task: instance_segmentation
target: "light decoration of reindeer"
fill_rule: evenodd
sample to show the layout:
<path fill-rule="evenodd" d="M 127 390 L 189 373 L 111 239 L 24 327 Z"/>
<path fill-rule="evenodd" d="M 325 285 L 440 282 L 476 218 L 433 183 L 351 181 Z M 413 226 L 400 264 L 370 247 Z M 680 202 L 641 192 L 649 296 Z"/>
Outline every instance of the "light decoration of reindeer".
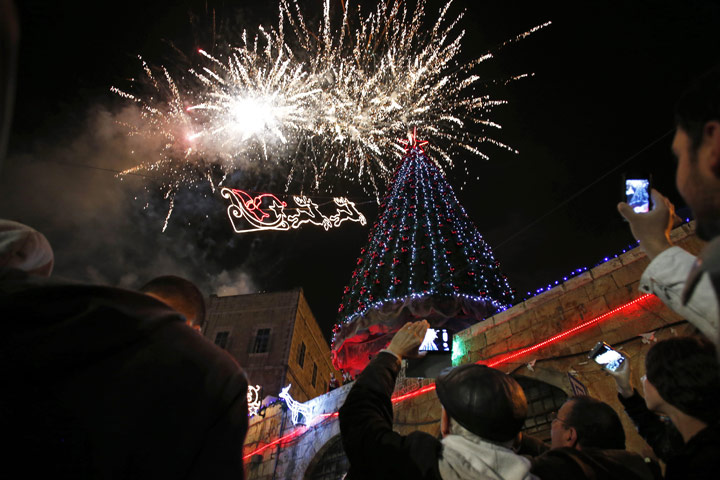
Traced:
<path fill-rule="evenodd" d="M 231 202 L 227 210 L 233 229 L 237 233 L 242 233 L 265 230 L 272 230 L 285 231 L 298 228 L 307 223 L 323 227 L 326 231 L 333 227 L 337 227 L 346 221 L 359 222 L 362 226 L 367 223 L 366 218 L 357 209 L 354 202 L 345 197 L 334 197 L 335 212 L 328 216 L 320 210 L 320 206 L 307 196 L 292 196 L 296 207 L 289 207 L 297 212 L 292 214 L 285 213 L 288 203 L 269 193 L 252 194 L 242 190 L 223 187 L 220 194 Z"/>
<path fill-rule="evenodd" d="M 294 425 L 298 425 L 299 422 L 307 425 L 311 424 L 314 417 L 312 407 L 308 406 L 293 399 L 289 393 L 289 390 L 292 384 L 288 384 L 288 386 L 284 387 L 279 395 L 279 398 L 283 399 L 290 410 L 292 415 L 292 420 Z M 302 415 L 304 421 L 300 422 L 300 415 Z"/>

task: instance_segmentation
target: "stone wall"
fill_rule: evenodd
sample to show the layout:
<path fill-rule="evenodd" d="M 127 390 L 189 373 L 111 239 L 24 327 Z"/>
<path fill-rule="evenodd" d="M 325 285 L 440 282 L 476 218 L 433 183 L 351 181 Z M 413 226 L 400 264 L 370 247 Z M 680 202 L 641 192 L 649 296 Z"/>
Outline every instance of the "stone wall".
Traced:
<path fill-rule="evenodd" d="M 321 395 L 327 391 L 331 373 L 335 375 L 337 379 L 341 379 L 341 374 L 332 366 L 330 348 L 322 333 L 304 296 L 301 294 L 298 299 L 296 316 L 291 340 L 289 357 L 287 358 L 288 372 L 287 381 L 293 385 L 290 392 L 294 399 L 302 401 Z M 298 362 L 298 354 L 303 343 L 305 347 L 304 361 L 302 367 Z M 312 382 L 312 377 L 314 366 L 318 367 L 314 386 Z"/>
<path fill-rule="evenodd" d="M 457 346 L 455 363 L 482 362 L 487 364 L 519 349 L 536 345 L 637 299 L 644 295 L 638 291 L 639 278 L 649 261 L 638 248 L 608 261 L 548 291 L 527 300 L 456 335 L 453 342 Z M 636 386 L 644 373 L 643 358 L 653 342 L 674 335 L 691 334 L 694 329 L 653 296 L 607 317 L 601 321 L 496 367 L 505 372 L 547 383 L 560 389 L 570 396 L 572 392 L 568 373 L 584 385 L 590 395 L 607 402 L 621 412 L 622 408 L 617 399 L 614 381 L 586 356 L 588 352 L 598 341 L 605 341 L 622 350 L 633 366 L 633 381 Z M 274 439 L 300 432 L 286 444 L 266 449 L 252 460 L 248 458 L 247 475 L 249 479 L 303 479 L 310 465 L 317 463 L 331 441 L 336 440 L 339 433 L 337 417 L 330 417 L 307 429 L 296 430 L 280 406 L 270 408 L 265 418 L 253 417 L 245 448 L 246 456 Z M 431 391 L 395 404 L 395 430 L 403 434 L 419 429 L 439 436 L 440 405 L 435 392 Z M 317 413 L 331 414 L 341 407 L 350 385 L 346 386 L 310 401 Z M 694 236 L 693 223 L 676 228 L 672 233 L 673 242 L 694 253 L 700 250 L 702 243 Z M 627 448 L 651 457 L 651 450 L 639 436 L 625 415 L 621 414 L 627 437 Z M 396 387 L 396 395 L 410 392 L 432 382 L 431 380 L 400 379 Z"/>
<path fill-rule="evenodd" d="M 638 288 L 641 274 L 650 262 L 640 249 L 636 248 L 604 263 L 548 291 L 534 297 L 457 334 L 454 340 L 462 353 L 455 363 L 481 362 L 489 363 L 510 352 L 537 344 L 604 314 L 644 295 Z M 498 367 L 504 371 L 540 380 L 564 390 L 568 395 L 572 394 L 568 372 L 586 387 L 590 395 L 608 403 L 621 413 L 622 407 L 618 400 L 614 381 L 592 361 L 588 360 L 587 353 L 599 341 L 604 341 L 622 350 L 630 359 L 633 370 L 633 384 L 639 386 L 639 379 L 644 373 L 644 356 L 654 341 L 674 335 L 692 334 L 695 329 L 653 296 L 650 298 L 547 346 Z M 694 222 L 677 228 L 672 233 L 672 242 L 696 254 L 704 244 L 694 235 Z M 627 436 L 627 448 L 647 455 L 651 451 L 636 432 L 626 415 L 621 415 Z"/>
<path fill-rule="evenodd" d="M 207 320 L 203 334 L 211 341 L 217 343 L 218 335 L 224 332 L 228 335 L 224 347 L 243 367 L 251 384 L 263 385 L 265 395 L 277 396 L 286 383 L 288 357 L 300 291 L 292 291 L 219 297 L 211 296 L 208 302 Z M 258 331 L 262 329 L 271 329 L 267 351 L 252 354 L 252 347 Z"/>

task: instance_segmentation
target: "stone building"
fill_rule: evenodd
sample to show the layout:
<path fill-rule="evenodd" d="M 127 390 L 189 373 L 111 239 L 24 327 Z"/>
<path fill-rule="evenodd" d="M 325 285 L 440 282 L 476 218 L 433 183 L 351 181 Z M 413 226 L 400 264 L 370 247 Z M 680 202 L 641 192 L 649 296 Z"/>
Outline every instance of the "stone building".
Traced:
<path fill-rule="evenodd" d="M 248 376 L 250 385 L 262 385 L 264 395 L 278 396 L 282 388 L 292 383 L 290 394 L 295 399 L 303 402 L 326 392 L 331 373 L 339 375 L 332 366 L 329 347 L 300 288 L 285 292 L 266 293 L 218 297 L 214 295 L 209 298 L 204 336 L 229 352 L 240 364 Z"/>
<path fill-rule="evenodd" d="M 649 262 L 640 249 L 633 249 L 547 291 L 454 335 L 454 364 L 477 362 L 493 366 L 514 376 L 524 387 L 530 406 L 524 431 L 545 440 L 549 439 L 551 416 L 567 398 L 579 390 L 608 403 L 620 413 L 627 437 L 627 449 L 652 458 L 652 451 L 637 433 L 618 401 L 615 383 L 600 367 L 587 357 L 589 350 L 599 341 L 604 341 L 619 349 L 631 360 L 633 385 L 639 386 L 644 370 L 644 356 L 654 342 L 676 335 L 692 334 L 696 330 L 656 298 L 638 290 L 640 276 Z M 343 402 L 350 384 L 304 404 L 312 413 L 308 425 L 294 426 L 281 406 L 275 406 L 264 418 L 252 417 L 245 445 L 247 479 L 340 479 L 347 468 L 347 460 L 342 451 L 336 412 Z M 439 436 L 440 406 L 431 379 L 400 378 L 394 396 L 394 430 L 404 434 L 418 429 Z M 671 236 L 674 243 L 695 254 L 702 248 L 702 242 L 696 237 L 693 223 L 675 229 Z"/>

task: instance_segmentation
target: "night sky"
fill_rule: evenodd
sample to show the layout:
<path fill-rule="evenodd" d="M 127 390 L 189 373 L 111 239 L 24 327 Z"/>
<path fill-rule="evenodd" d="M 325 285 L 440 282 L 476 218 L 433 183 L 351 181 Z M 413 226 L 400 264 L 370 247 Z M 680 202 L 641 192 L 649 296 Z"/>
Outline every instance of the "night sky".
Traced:
<path fill-rule="evenodd" d="M 170 64 L 182 52 L 192 61 L 194 49 L 212 44 L 213 12 L 217 32 L 277 23 L 276 3 L 212 1 L 143 2 L 132 0 L 114 4 L 25 0 L 18 4 L 22 29 L 16 106 L 8 157 L 0 178 L 0 216 L 28 223 L 47 235 L 56 252 L 56 275 L 132 288 L 159 274 L 180 274 L 195 280 L 206 293 L 245 293 L 303 287 L 310 306 L 328 339 L 342 293 L 368 234 L 368 226 L 347 224 L 327 232 L 311 225 L 295 231 L 234 235 L 225 213 L 226 201 L 202 186 L 180 193 L 166 233 L 160 232 L 168 206 L 150 178 L 130 177 L 118 181 L 113 171 L 133 165 L 117 124 L 124 103 L 108 89 L 141 74 L 137 54 L 154 64 Z M 462 169 L 448 171 L 448 179 L 472 219 L 491 246 L 520 302 L 528 293 L 556 281 L 576 268 L 591 267 L 626 248 L 634 240 L 614 207 L 620 197 L 622 172 L 652 172 L 656 187 L 680 207 L 684 206 L 674 187 L 674 161 L 670 153 L 674 102 L 686 83 L 718 64 L 720 8 L 716 1 L 544 2 L 455 1 L 450 16 L 466 9 L 462 60 L 471 60 L 533 26 L 552 20 L 553 25 L 501 50 L 477 69 L 492 96 L 510 102 L 496 109 L 492 119 L 504 126 L 494 137 L 520 151 L 518 155 L 496 147 L 486 148 L 490 161 L 468 157 L 469 171 L 467 186 L 459 188 L 466 178 Z M 284 180 L 275 172 L 254 170 L 235 175 L 236 188 L 281 193 Z M 359 188 L 348 190 L 372 225 L 378 208 Z M 321 0 L 302 1 L 307 19 L 319 15 Z M 530 72 L 533 77 L 502 85 L 502 78 Z M 443 3 L 430 0 L 426 12 L 431 17 Z"/>

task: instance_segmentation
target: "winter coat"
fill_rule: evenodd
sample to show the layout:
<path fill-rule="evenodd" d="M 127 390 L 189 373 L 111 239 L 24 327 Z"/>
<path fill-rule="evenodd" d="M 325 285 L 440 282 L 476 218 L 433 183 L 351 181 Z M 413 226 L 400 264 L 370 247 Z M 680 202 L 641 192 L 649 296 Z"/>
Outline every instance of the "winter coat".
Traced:
<path fill-rule="evenodd" d="M 681 297 L 688 275 L 696 261 L 696 257 L 679 247 L 675 246 L 664 251 L 654 258 L 642 274 L 639 286 L 641 292 L 655 294 L 670 308 L 691 323 L 709 339 L 717 344 L 718 338 L 719 326 L 718 300 L 709 275 L 704 273 L 686 305 L 682 304 Z"/>
<path fill-rule="evenodd" d="M 666 424 L 655 414 L 649 410 L 639 393 L 635 391 L 633 396 L 627 399 L 620 397 L 626 411 L 638 429 L 639 433 L 652 448 L 658 457 L 665 461 L 666 465 L 665 480 L 693 480 L 716 479 L 720 477 L 720 425 L 716 424 L 709 426 L 692 437 L 688 442 L 684 443 L 678 431 L 670 424 Z"/>
<path fill-rule="evenodd" d="M 665 462 L 683 447 L 684 442 L 680 433 L 669 420 L 665 420 L 648 409 L 644 400 L 637 390 L 636 389 L 631 397 L 625 398 L 620 395 L 617 396 L 624 408 L 626 413 L 630 418 L 638 431 L 639 435 L 644 439 L 653 450 L 656 456 Z"/>
<path fill-rule="evenodd" d="M 3 333 L 0 337 L 0 376 L 3 382 L 3 393 L 0 397 L 0 430 L 9 441 L 3 448 L 3 470 L 20 473 L 22 478 L 72 478 L 153 479 L 164 478 L 241 480 L 244 476 L 242 450 L 247 427 L 247 379 L 233 358 L 186 325 L 183 317 L 158 300 L 134 291 L 30 277 L 18 270 L 0 269 L 0 317 Z"/>
<path fill-rule="evenodd" d="M 549 451 L 533 459 L 531 471 L 543 480 L 653 480 L 661 478 L 659 468 L 654 471 L 640 455 L 624 450 L 608 450 L 591 448 L 580 450 L 567 447 L 548 450 Z"/>
<path fill-rule="evenodd" d="M 666 471 L 665 480 L 713 480 L 720 477 L 720 424 L 715 424 L 704 429 L 694 436 L 670 458 L 666 461 Z"/>

